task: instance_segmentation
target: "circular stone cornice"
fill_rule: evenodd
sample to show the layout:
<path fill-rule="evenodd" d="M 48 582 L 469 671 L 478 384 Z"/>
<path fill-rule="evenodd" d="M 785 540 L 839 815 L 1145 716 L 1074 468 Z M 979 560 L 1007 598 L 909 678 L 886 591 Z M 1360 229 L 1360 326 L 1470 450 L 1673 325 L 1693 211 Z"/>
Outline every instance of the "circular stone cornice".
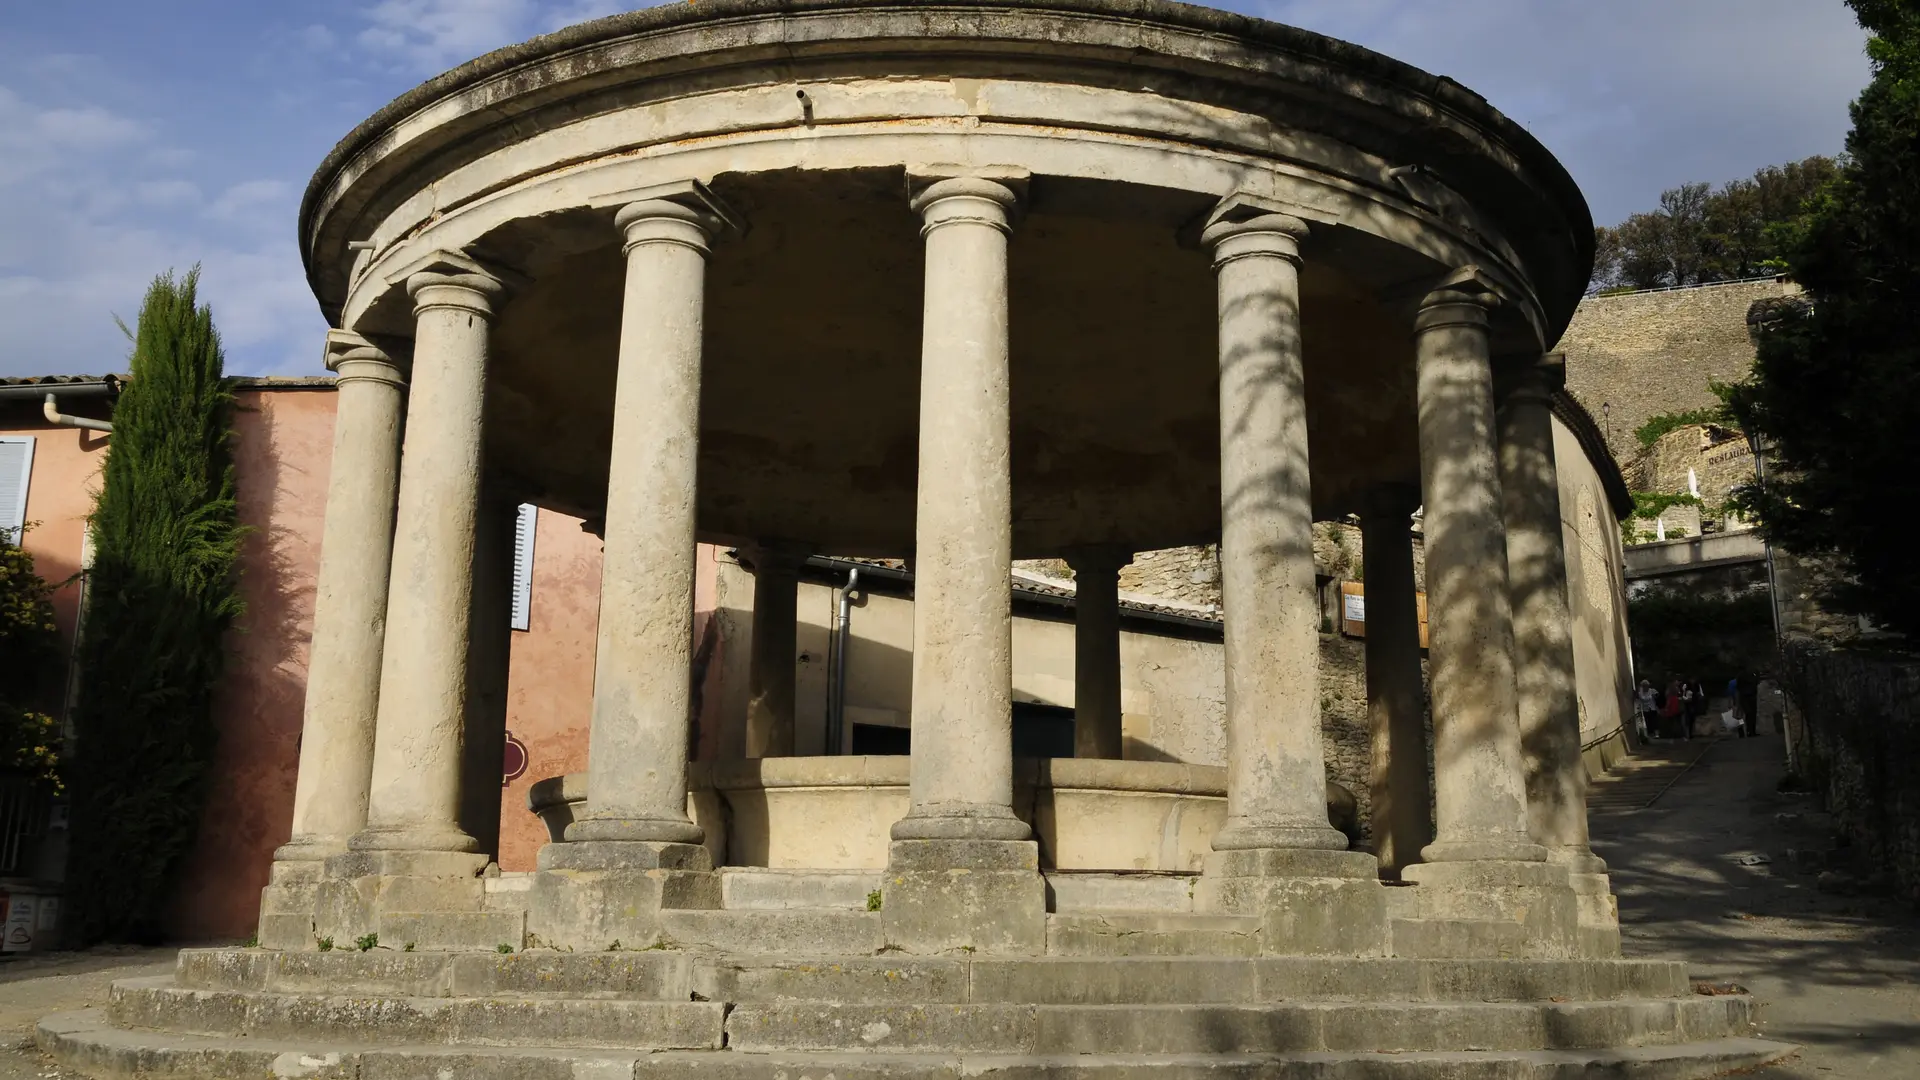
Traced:
<path fill-rule="evenodd" d="M 1282 24 L 1203 7 L 1152 0 L 706 0 L 645 9 L 587 22 L 486 54 L 404 93 L 357 127 L 328 154 L 305 191 L 300 212 L 300 244 L 310 283 L 330 319 L 336 318 L 346 290 L 345 236 L 325 235 L 327 220 L 356 184 L 371 183 L 354 212 L 392 186 L 426 189 L 474 146 L 508 145 L 542 128 L 527 115 L 564 103 L 551 126 L 594 114 L 611 90 L 696 71 L 756 83 L 806 79 L 805 62 L 870 56 L 880 77 L 889 59 L 909 58 L 920 66 L 947 58 L 1017 58 L 1041 82 L 1052 64 L 1066 76 L 1092 62 L 1181 83 L 1172 96 L 1259 115 L 1261 97 L 1322 108 L 1334 137 L 1434 176 L 1473 204 L 1518 251 L 1547 312 L 1549 339 L 1558 338 L 1585 288 L 1595 246 L 1590 214 L 1578 187 L 1557 160 L 1529 133 L 1463 86 L 1359 46 Z M 698 50 L 621 62 L 613 56 L 625 45 L 684 31 L 698 32 Z M 1065 43 L 1057 32 L 1062 19 L 1100 32 Z M 445 130 L 439 140 L 408 137 L 405 127 Z M 737 73 L 741 68 L 772 74 L 755 80 Z"/>

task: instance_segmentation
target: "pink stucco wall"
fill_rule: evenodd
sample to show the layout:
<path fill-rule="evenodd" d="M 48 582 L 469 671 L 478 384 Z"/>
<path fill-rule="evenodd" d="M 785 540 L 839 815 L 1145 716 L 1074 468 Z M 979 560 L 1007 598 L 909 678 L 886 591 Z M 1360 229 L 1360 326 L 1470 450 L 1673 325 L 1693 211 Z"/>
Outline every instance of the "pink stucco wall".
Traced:
<path fill-rule="evenodd" d="M 34 557 L 37 574 L 56 585 L 53 602 L 65 652 L 71 651 L 82 591 L 77 575 L 82 567 L 86 520 L 92 508 L 108 437 L 101 433 L 51 425 L 39 419 L 40 403 L 10 403 L 0 414 L 0 435 L 22 435 L 35 439 L 26 513 L 29 526 L 22 545 Z M 62 407 L 77 412 L 87 411 L 63 403 Z"/>
<path fill-rule="evenodd" d="M 176 891 L 168 930 L 181 940 L 245 939 L 257 924 L 260 889 L 266 884 L 272 851 L 289 837 L 306 680 L 307 656 L 331 452 L 335 395 L 331 390 L 239 390 L 236 396 L 233 445 L 240 521 L 252 530 L 245 542 L 239 587 L 247 609 L 228 638 L 227 672 L 215 700 L 215 718 L 219 731 L 212 783 L 200 833 Z"/>
<path fill-rule="evenodd" d="M 581 529 L 581 519 L 543 510 L 538 519 L 529 613 L 529 631 L 513 633 L 509 680 L 507 729 L 528 750 L 528 765 L 523 775 L 503 787 L 499 861 L 503 870 L 531 870 L 547 833 L 527 807 L 527 790 L 536 780 L 586 769 L 601 564 L 601 539 Z"/>

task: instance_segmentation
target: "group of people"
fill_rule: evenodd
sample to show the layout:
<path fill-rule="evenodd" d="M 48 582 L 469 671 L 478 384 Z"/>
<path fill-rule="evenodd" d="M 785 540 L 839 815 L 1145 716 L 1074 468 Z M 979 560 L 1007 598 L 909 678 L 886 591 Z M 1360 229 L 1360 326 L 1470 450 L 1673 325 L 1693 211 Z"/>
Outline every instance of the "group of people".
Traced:
<path fill-rule="evenodd" d="M 1663 692 L 1646 679 L 1640 680 L 1636 693 L 1635 709 L 1639 734 L 1644 739 L 1675 738 L 1690 740 L 1699 732 L 1699 719 L 1708 712 L 1710 698 L 1698 677 L 1685 679 L 1676 677 L 1669 679 Z M 1745 737 L 1752 734 L 1751 725 L 1740 703 L 1738 678 L 1729 680 L 1725 693 L 1727 707 L 1718 719 L 1719 726 L 1727 733 Z"/>

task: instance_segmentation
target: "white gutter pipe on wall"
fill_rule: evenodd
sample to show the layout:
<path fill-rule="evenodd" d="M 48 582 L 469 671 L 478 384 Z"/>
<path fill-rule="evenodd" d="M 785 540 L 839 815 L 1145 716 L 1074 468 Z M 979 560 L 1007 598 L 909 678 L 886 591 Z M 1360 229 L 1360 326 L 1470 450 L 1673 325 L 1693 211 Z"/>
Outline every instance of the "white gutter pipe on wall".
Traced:
<path fill-rule="evenodd" d="M 833 686 L 833 721 L 831 753 L 850 752 L 845 711 L 847 652 L 850 635 L 851 598 L 859 583 L 860 572 L 858 568 L 848 570 L 848 579 L 840 593 L 835 631 L 835 668 Z"/>
<path fill-rule="evenodd" d="M 110 432 L 114 429 L 111 422 L 76 416 L 60 412 L 56 394 L 48 393 L 44 397 L 43 414 L 49 422 L 57 425 L 102 432 Z"/>

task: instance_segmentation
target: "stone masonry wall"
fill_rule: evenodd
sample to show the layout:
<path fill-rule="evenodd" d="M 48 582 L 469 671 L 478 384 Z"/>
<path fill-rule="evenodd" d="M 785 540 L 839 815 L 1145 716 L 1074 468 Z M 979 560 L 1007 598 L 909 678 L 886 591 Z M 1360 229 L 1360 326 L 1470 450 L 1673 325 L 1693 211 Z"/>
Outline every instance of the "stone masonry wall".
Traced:
<path fill-rule="evenodd" d="M 1590 297 L 1582 301 L 1557 348 L 1566 354 L 1567 389 L 1600 423 L 1613 453 L 1624 461 L 1639 449 L 1632 432 L 1653 416 L 1714 405 L 1717 401 L 1708 386 L 1712 380 L 1730 381 L 1746 375 L 1754 355 L 1745 317 L 1753 301 L 1799 293 L 1798 285 L 1774 279 L 1673 290 Z"/>
<path fill-rule="evenodd" d="M 1781 680 L 1798 714 L 1792 725 L 1802 770 L 1861 854 L 1860 869 L 1888 874 L 1901 894 L 1920 903 L 1920 773 L 1912 765 L 1920 759 L 1920 660 L 1831 647 L 1799 639 L 1783 648 Z"/>

